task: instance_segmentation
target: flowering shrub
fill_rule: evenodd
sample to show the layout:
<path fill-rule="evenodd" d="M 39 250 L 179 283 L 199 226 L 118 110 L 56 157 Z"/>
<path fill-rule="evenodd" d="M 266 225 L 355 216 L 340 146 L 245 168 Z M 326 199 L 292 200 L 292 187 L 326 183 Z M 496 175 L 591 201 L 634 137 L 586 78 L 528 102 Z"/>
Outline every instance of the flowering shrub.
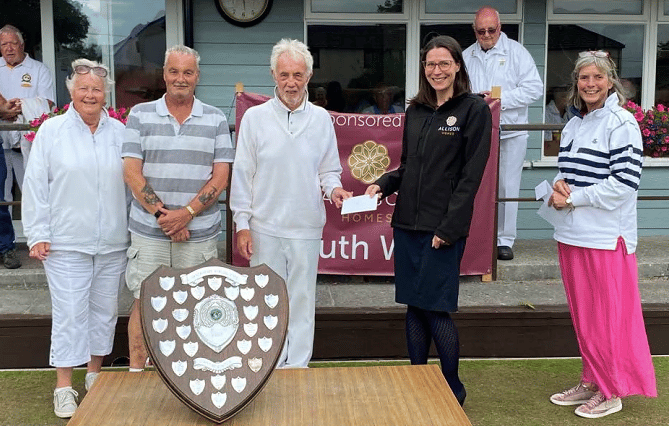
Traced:
<path fill-rule="evenodd" d="M 55 107 L 50 113 L 44 113 L 39 117 L 29 122 L 30 130 L 25 135 L 26 140 L 33 142 L 37 131 L 44 121 L 52 117 L 64 114 L 69 109 L 69 104 L 65 104 L 62 108 Z M 120 121 L 125 125 L 127 121 L 127 117 L 130 111 L 130 108 L 122 107 L 116 110 L 112 107 L 108 107 L 107 111 L 110 117 L 114 118 Z"/>
<path fill-rule="evenodd" d="M 639 125 L 641 131 L 643 146 L 646 152 L 653 157 L 662 157 L 669 154 L 669 112 L 665 106 L 661 104 L 644 112 L 640 106 L 629 100 L 623 107 L 633 114 Z"/>

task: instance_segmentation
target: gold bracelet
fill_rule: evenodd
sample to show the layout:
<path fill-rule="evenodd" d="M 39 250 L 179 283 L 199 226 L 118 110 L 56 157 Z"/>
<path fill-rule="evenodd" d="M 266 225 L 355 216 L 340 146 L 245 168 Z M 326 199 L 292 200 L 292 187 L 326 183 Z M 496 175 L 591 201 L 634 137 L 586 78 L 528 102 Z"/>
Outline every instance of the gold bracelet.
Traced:
<path fill-rule="evenodd" d="M 194 210 L 190 205 L 186 205 L 185 207 L 186 209 L 192 217 L 193 219 L 196 215 L 196 214 Z"/>

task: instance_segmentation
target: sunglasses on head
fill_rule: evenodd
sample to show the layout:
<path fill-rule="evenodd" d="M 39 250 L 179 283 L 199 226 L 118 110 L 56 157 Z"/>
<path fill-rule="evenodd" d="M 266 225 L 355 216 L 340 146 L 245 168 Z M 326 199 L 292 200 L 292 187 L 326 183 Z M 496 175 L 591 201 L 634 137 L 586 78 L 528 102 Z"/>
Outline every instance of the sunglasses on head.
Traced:
<path fill-rule="evenodd" d="M 609 53 L 605 51 L 599 50 L 596 51 L 592 50 L 590 51 L 584 51 L 579 53 L 579 58 L 590 57 L 607 58 L 609 57 Z"/>
<path fill-rule="evenodd" d="M 92 67 L 87 65 L 78 65 L 74 67 L 74 72 L 78 74 L 87 74 L 91 72 L 96 75 L 103 78 L 107 76 L 108 74 L 107 70 L 105 68 L 97 66 L 96 67 Z"/>

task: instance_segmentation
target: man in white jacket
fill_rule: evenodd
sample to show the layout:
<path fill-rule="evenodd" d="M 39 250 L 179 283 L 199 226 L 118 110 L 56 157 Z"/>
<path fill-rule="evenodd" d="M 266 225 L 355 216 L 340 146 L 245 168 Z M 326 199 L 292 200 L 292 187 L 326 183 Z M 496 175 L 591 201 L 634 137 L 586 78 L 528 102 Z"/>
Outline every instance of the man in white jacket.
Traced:
<path fill-rule="evenodd" d="M 0 29 L 0 51 L 3 55 L 0 59 L 0 93 L 15 106 L 14 113 L 8 120 L 26 123 L 48 112 L 54 104 L 55 97 L 53 81 L 51 73 L 45 65 L 26 54 L 24 50 L 25 45 L 21 32 L 15 27 L 11 25 L 6 25 Z M 7 169 L 7 177 L 4 183 L 5 201 L 12 201 L 12 195 L 11 191 L 15 176 L 20 188 L 22 188 L 23 177 L 29 154 L 31 144 L 22 137 L 23 132 L 2 132 L 3 145 Z"/>
<path fill-rule="evenodd" d="M 470 77 L 473 91 L 489 96 L 492 86 L 501 86 L 501 103 L 500 124 L 523 124 L 528 122 L 528 105 L 539 99 L 543 92 L 543 86 L 533 59 L 527 50 L 519 43 L 510 39 L 502 31 L 498 12 L 490 7 L 483 7 L 477 11 L 473 27 L 478 41 L 465 50 L 463 54 L 466 67 Z M 521 174 L 527 146 L 527 131 L 506 131 L 500 133 L 499 194 L 499 198 L 517 198 L 519 193 Z M 498 219 L 498 259 L 509 260 L 513 258 L 512 248 L 516 235 L 517 202 L 508 202 L 499 204 Z"/>
<path fill-rule="evenodd" d="M 340 176 L 342 172 L 333 125 L 329 113 L 322 108 L 308 102 L 306 88 L 312 73 L 313 59 L 305 44 L 296 40 L 283 39 L 273 47 L 271 58 L 271 73 L 276 84 L 275 97 L 263 104 L 248 109 L 241 121 L 231 183 L 230 204 L 236 226 L 237 249 L 253 266 L 265 263 L 286 281 L 289 300 L 289 320 L 286 342 L 278 363 L 278 367 L 307 367 L 312 354 L 315 319 L 315 290 L 322 232 L 326 217 L 323 199 L 323 193 L 338 207 L 352 194 L 341 188 Z"/>

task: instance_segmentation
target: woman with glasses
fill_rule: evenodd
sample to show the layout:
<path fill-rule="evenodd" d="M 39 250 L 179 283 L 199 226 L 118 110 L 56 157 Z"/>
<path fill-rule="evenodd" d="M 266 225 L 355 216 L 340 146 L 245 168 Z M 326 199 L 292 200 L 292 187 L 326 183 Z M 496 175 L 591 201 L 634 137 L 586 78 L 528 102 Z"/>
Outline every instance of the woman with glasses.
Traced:
<path fill-rule="evenodd" d="M 638 124 L 632 115 L 620 106 L 626 101 L 614 66 L 606 51 L 590 51 L 579 54 L 572 76 L 570 103 L 575 116 L 564 127 L 561 138 L 557 174 L 549 205 L 564 212 L 564 219 L 555 229 L 561 271 L 583 365 L 579 384 L 563 392 L 552 395 L 549 400 L 558 405 L 579 405 L 574 412 L 581 417 L 596 418 L 622 410 L 621 398 L 631 395 L 657 396 L 655 377 L 641 309 L 635 251 L 637 243 L 637 193 L 641 174 L 642 140 Z"/>
<path fill-rule="evenodd" d="M 431 341 L 435 342 L 441 363 L 442 372 L 459 403 L 464 404 L 466 393 L 458 374 L 459 352 L 458 333 L 449 313 L 458 310 L 459 270 L 472 216 L 474 200 L 489 155 L 492 120 L 490 110 L 483 98 L 471 93 L 469 78 L 463 62 L 462 49 L 452 37 L 438 36 L 428 42 L 421 52 L 421 69 L 418 93 L 410 102 L 406 112 L 400 165 L 398 169 L 387 173 L 367 188 L 366 195 L 385 197 L 399 191 L 391 224 L 394 228 L 396 301 L 408 305 L 406 316 L 406 335 L 411 364 L 426 364 Z"/>
<path fill-rule="evenodd" d="M 72 100 L 66 113 L 49 119 L 42 124 L 34 140 L 24 180 L 22 211 L 22 221 L 31 257 L 43 261 L 52 301 L 52 327 L 49 363 L 56 368 L 56 388 L 54 392 L 54 413 L 61 418 L 72 417 L 77 407 L 77 393 L 72 387 L 72 372 L 75 365 L 88 364 L 84 388 L 89 389 L 100 370 L 104 356 L 111 353 L 117 315 L 117 299 L 121 276 L 125 269 L 129 237 L 127 226 L 129 200 L 123 179 L 121 152 L 124 125 L 109 116 L 105 109 L 105 95 L 113 84 L 104 65 L 84 59 L 77 59 L 72 64 L 74 73 L 65 81 Z"/>

